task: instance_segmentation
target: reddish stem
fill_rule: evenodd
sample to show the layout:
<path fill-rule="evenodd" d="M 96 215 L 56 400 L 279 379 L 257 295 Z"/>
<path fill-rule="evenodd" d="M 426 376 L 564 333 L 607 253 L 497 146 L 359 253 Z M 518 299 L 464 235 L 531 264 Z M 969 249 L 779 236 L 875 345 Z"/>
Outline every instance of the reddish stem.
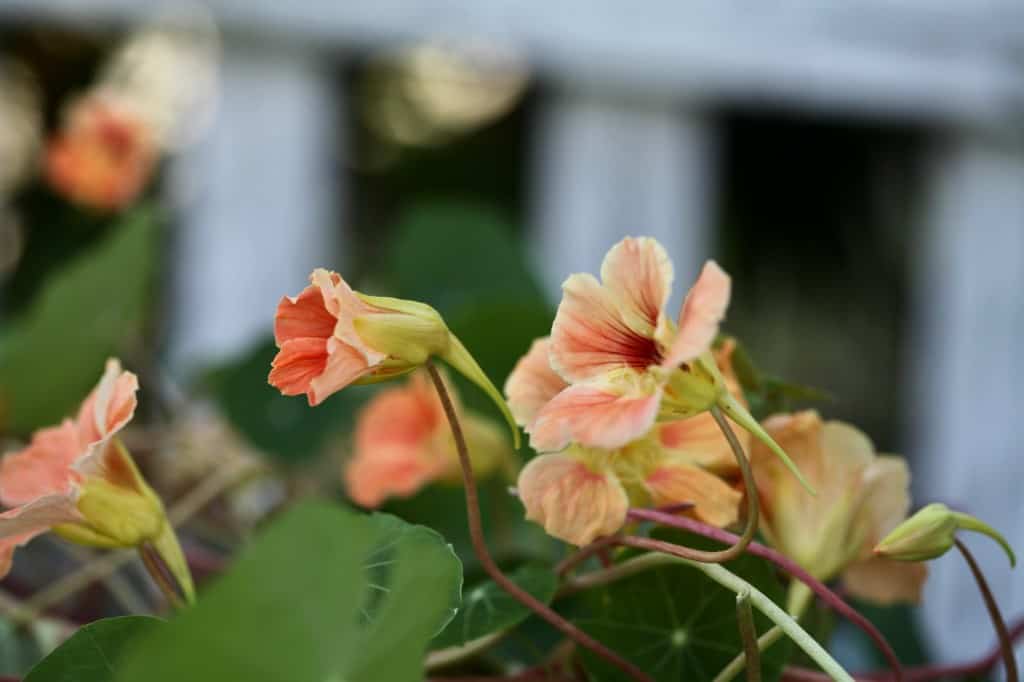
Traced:
<path fill-rule="evenodd" d="M 986 674 L 1001 660 L 1003 653 L 1003 646 L 998 642 L 990 651 L 976 660 L 964 663 L 910 667 L 905 670 L 906 682 L 928 682 L 939 678 L 978 677 Z M 786 667 L 781 679 L 791 682 L 831 682 L 828 676 L 814 670 L 796 667 Z M 873 671 L 854 675 L 854 679 L 866 682 L 881 682 L 890 678 L 890 671 Z M 1024 618 L 1020 618 L 1008 631 L 1009 640 L 1014 641 L 1024 635 Z"/>
<path fill-rule="evenodd" d="M 1018 673 L 1012 641 L 997 603 L 980 568 L 972 554 L 964 544 L 958 539 L 954 539 L 955 544 L 967 563 L 971 571 L 983 598 L 1002 650 L 1007 682 L 1018 682 Z"/>
<path fill-rule="evenodd" d="M 425 364 L 437 391 L 455 440 L 461 466 L 465 493 L 469 530 L 475 553 L 484 569 L 496 583 L 510 595 L 578 644 L 588 649 L 632 678 L 644 682 L 654 682 L 640 668 L 622 658 L 524 590 L 505 575 L 494 561 L 487 547 L 482 526 L 477 490 L 466 443 L 458 417 L 443 381 L 435 366 L 429 359 Z"/>
<path fill-rule="evenodd" d="M 794 561 L 777 551 L 757 542 L 750 542 L 746 549 L 748 553 L 769 560 L 794 578 L 806 584 L 823 602 L 855 624 L 866 633 L 885 657 L 891 668 L 897 682 L 904 680 L 902 667 L 894 651 L 880 631 L 867 619 Z M 632 519 L 649 521 L 693 532 L 726 544 L 735 543 L 738 539 L 736 535 L 724 530 L 689 518 L 676 516 L 652 509 L 630 509 L 628 514 Z M 661 545 L 672 545 L 655 540 L 646 539 L 647 543 L 630 543 L 635 546 L 662 551 Z M 644 545 L 658 543 L 658 547 Z M 678 556 L 677 552 L 668 551 Z"/>

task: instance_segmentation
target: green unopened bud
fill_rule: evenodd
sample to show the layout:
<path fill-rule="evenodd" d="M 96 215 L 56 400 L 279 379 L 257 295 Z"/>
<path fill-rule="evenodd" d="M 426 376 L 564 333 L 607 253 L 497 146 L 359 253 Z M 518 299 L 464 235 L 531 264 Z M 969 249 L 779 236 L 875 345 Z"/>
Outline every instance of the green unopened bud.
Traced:
<path fill-rule="evenodd" d="M 1015 554 L 1003 536 L 987 524 L 972 516 L 949 509 L 945 504 L 934 503 L 926 506 L 894 529 L 874 548 L 874 553 L 879 556 L 901 561 L 926 561 L 943 555 L 954 545 L 955 535 L 958 530 L 972 530 L 986 535 L 994 540 L 1004 549 L 1012 566 L 1016 564 Z"/>

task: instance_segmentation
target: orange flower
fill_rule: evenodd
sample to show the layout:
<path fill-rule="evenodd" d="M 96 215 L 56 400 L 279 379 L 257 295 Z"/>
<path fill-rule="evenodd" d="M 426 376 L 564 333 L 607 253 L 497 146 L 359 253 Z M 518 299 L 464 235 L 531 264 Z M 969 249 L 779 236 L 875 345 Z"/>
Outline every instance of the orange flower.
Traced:
<path fill-rule="evenodd" d="M 429 377 L 425 372 L 415 372 L 406 385 L 381 391 L 364 407 L 357 418 L 354 455 L 346 465 L 344 475 L 349 496 L 355 502 L 365 507 L 377 507 L 389 496 L 407 497 L 414 494 L 427 484 L 438 480 L 457 481 L 461 475 L 457 452 L 442 406 Z M 476 475 L 487 476 L 501 463 L 514 455 L 503 440 L 500 430 L 489 420 L 461 410 L 456 403 Z M 457 395 L 449 384 L 449 394 L 457 402 Z"/>
<path fill-rule="evenodd" d="M 130 456 L 115 437 L 133 417 L 136 406 L 137 377 L 121 370 L 119 361 L 112 359 L 107 362 L 103 377 L 81 406 L 76 419 L 66 419 L 58 426 L 40 429 L 24 450 L 6 455 L 0 463 L 0 503 L 13 508 L 0 514 L 0 577 L 8 572 L 15 549 L 40 534 L 51 529 L 68 540 L 97 547 L 132 547 L 152 542 L 187 593 L 191 594 L 191 582 L 173 531 L 167 522 L 162 503 L 142 477 Z"/>
<path fill-rule="evenodd" d="M 611 450 L 573 444 L 559 454 L 543 454 L 529 462 L 520 475 L 518 489 L 529 518 L 542 524 L 549 534 L 579 546 L 622 528 L 630 503 L 640 506 L 666 506 L 689 502 L 695 505 L 690 514 L 715 525 L 724 526 L 736 522 L 741 494 L 707 469 L 730 475 L 737 469 L 734 456 L 713 418 L 707 412 L 690 418 L 655 426 L 653 430 L 623 447 Z M 537 339 L 509 376 L 505 388 L 511 410 L 521 425 L 530 423 L 546 404 L 569 385 L 549 366 L 549 338 Z M 741 394 L 731 370 L 730 357 L 735 344 L 727 341 L 715 357 L 731 390 Z"/>
<path fill-rule="evenodd" d="M 901 457 L 877 455 L 871 441 L 856 428 L 838 421 L 823 422 L 815 411 L 808 411 L 771 417 L 764 424 L 765 428 L 787 451 L 820 492 L 815 498 L 797 486 L 765 448 L 755 443 L 752 452 L 752 463 L 764 511 L 761 530 L 770 542 L 822 581 L 840 576 L 851 594 L 884 604 L 899 601 L 918 601 L 927 570 L 922 564 L 907 564 L 874 556 L 871 549 L 906 517 L 909 506 L 909 473 L 905 462 Z"/>
<path fill-rule="evenodd" d="M 285 395 L 306 395 L 311 406 L 317 405 L 334 393 L 351 384 L 373 383 L 404 375 L 423 365 L 430 357 L 439 357 L 483 389 L 504 414 L 513 432 L 518 448 L 518 430 L 503 398 L 455 335 L 451 333 L 436 310 L 423 303 L 395 298 L 369 296 L 355 291 L 336 273 L 317 268 L 311 275 L 311 283 L 296 297 L 284 297 L 277 308 L 274 331 L 279 351 L 273 361 L 268 381 Z"/>
<path fill-rule="evenodd" d="M 143 119 L 122 99 L 106 93 L 94 93 L 75 102 L 62 128 L 48 145 L 45 157 L 45 174 L 51 185 L 73 202 L 99 211 L 115 211 L 131 203 L 142 191 L 153 172 L 158 156 L 156 143 Z"/>

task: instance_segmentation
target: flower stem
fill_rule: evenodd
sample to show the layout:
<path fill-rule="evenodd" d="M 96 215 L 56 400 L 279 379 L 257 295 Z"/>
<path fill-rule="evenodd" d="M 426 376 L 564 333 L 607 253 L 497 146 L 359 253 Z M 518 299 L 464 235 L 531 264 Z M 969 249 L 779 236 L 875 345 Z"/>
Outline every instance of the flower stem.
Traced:
<path fill-rule="evenodd" d="M 954 539 L 955 544 L 967 563 L 975 579 L 989 613 L 994 628 L 997 634 L 1002 651 L 1007 682 L 1018 682 L 1018 674 L 1013 645 L 1004 620 L 994 597 L 980 568 L 972 554 L 964 544 L 958 539 Z"/>
<path fill-rule="evenodd" d="M 757 542 L 751 542 L 746 549 L 747 553 L 763 558 L 770 561 L 797 580 L 808 586 L 818 598 L 835 611 L 849 620 L 866 633 L 889 663 L 896 681 L 901 682 L 903 678 L 902 666 L 894 651 L 880 631 L 867 619 L 821 582 L 815 578 L 793 560 L 777 551 Z M 697 533 L 724 543 L 736 542 L 737 537 L 732 533 L 690 518 L 676 516 L 655 510 L 645 509 L 631 509 L 629 515 L 633 518 L 649 520 Z"/>
<path fill-rule="evenodd" d="M 491 578 L 510 595 L 578 644 L 590 650 L 634 679 L 644 682 L 652 682 L 650 677 L 636 666 L 625 660 L 558 614 L 548 606 L 520 587 L 504 574 L 494 561 L 487 547 L 483 531 L 477 490 L 467 447 L 460 423 L 445 385 L 434 364 L 429 359 L 425 364 L 440 399 L 455 440 L 461 466 L 465 493 L 469 530 L 475 553 L 482 566 Z"/>
<path fill-rule="evenodd" d="M 813 594 L 807 586 L 799 582 L 793 582 L 790 586 L 787 608 L 788 613 L 798 621 L 809 604 Z M 716 675 L 713 682 L 730 682 L 747 664 L 748 656 L 744 653 L 740 653 Z M 777 642 L 783 636 L 783 631 L 778 625 L 774 625 L 757 639 L 757 650 L 760 655 Z"/>
<path fill-rule="evenodd" d="M 831 678 L 840 682 L 853 682 L 853 678 L 842 668 L 814 638 L 801 628 L 797 622 L 758 589 L 719 564 L 697 562 L 669 554 L 652 552 L 625 561 L 607 569 L 576 578 L 566 585 L 574 592 L 602 585 L 656 567 L 677 563 L 681 563 L 696 568 L 724 587 L 736 593 L 749 591 L 751 604 L 775 623 Z"/>
<path fill-rule="evenodd" d="M 744 647 L 748 682 L 761 682 L 761 669 L 759 644 L 750 601 L 750 591 L 746 590 L 737 594 L 736 605 L 738 628 Z"/>

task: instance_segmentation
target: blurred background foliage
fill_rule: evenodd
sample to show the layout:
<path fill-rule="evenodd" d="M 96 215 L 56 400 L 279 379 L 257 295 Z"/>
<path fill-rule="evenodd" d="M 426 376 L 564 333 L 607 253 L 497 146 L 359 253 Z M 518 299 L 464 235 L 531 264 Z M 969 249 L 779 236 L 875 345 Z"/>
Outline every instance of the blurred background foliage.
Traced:
<path fill-rule="evenodd" d="M 264 338 L 224 361 L 210 361 L 189 376 L 176 375 L 165 368 L 170 273 L 180 219 L 160 167 L 145 193 L 125 210 L 102 214 L 70 204 L 33 174 L 2 197 L 0 291 L 0 437 L 13 444 L 71 412 L 94 381 L 105 357 L 118 354 L 142 378 L 142 411 L 136 449 L 148 474 L 179 492 L 202 478 L 166 472 L 185 462 L 182 434 L 195 404 L 219 416 L 234 439 L 218 440 L 206 459 L 228 458 L 222 444 L 270 466 L 262 489 L 215 506 L 189 524 L 192 553 L 236 548 L 283 498 L 309 492 L 343 496 L 340 473 L 357 413 L 380 387 L 346 389 L 314 411 L 300 398 L 283 397 L 265 381 L 275 349 L 269 317 Z M 739 107 L 719 113 L 722 140 L 716 257 L 734 277 L 735 290 L 726 330 L 742 338 L 748 357 L 744 386 L 756 392 L 755 411 L 810 404 L 830 395 L 828 414 L 858 424 L 888 450 L 900 450 L 905 353 L 908 262 L 915 237 L 912 207 L 921 177 L 915 158 L 922 134 L 895 126 L 883 132 L 841 119 L 812 123 L 777 112 L 753 114 Z M 513 74 L 469 112 L 435 112 L 405 86 L 436 54 L 392 60 L 368 53 L 339 56 L 332 76 L 352 93 L 344 119 L 352 149 L 347 162 L 329 182 L 350 196 L 349 212 L 330 227 L 344 243 L 343 253 L 323 253 L 322 265 L 339 270 L 359 290 L 426 301 L 438 309 L 499 388 L 532 339 L 549 333 L 555 304 L 533 264 L 526 159 L 538 101 L 547 95 L 544 84 Z M 58 129 L 65 101 L 92 83 L 117 44 L 110 32 L 66 31 L 36 26 L 5 32 L 0 57 L 29 72 L 45 138 Z M 482 482 L 484 520 L 492 547 L 503 565 L 517 569 L 538 593 L 551 591 L 530 578 L 530 561 L 557 559 L 566 549 L 524 519 L 521 506 L 500 474 Z M 439 531 L 464 563 L 467 585 L 483 580 L 467 536 L 462 488 L 441 484 L 384 505 L 384 511 Z M 498 668 L 554 641 L 548 626 L 503 611 L 518 633 L 488 654 Z M 910 661 L 926 658 L 906 611 L 872 611 Z M 669 577 L 693 588 L 635 597 L 684 610 L 701 606 L 686 600 L 709 587 L 682 568 Z M 22 672 L 38 654 L 37 638 L 7 655 L 24 634 L 0 630 L 0 656 L 10 672 Z M 498 418 L 493 406 L 476 388 L 455 377 L 462 400 L 469 408 Z M 602 593 L 561 607 L 607 621 Z M 24 573 L 12 577 L 12 590 L 28 594 L 38 586 Z M 40 547 L 41 561 L 54 563 L 50 544 Z M 625 224 L 623 233 L 643 234 L 643 224 Z M 629 602 L 636 584 L 616 585 Z M 671 645 L 672 623 L 658 621 Z M 284 295 L 297 294 L 305 282 L 297 281 Z M 760 575 L 759 583 L 775 583 L 774 575 Z"/>

